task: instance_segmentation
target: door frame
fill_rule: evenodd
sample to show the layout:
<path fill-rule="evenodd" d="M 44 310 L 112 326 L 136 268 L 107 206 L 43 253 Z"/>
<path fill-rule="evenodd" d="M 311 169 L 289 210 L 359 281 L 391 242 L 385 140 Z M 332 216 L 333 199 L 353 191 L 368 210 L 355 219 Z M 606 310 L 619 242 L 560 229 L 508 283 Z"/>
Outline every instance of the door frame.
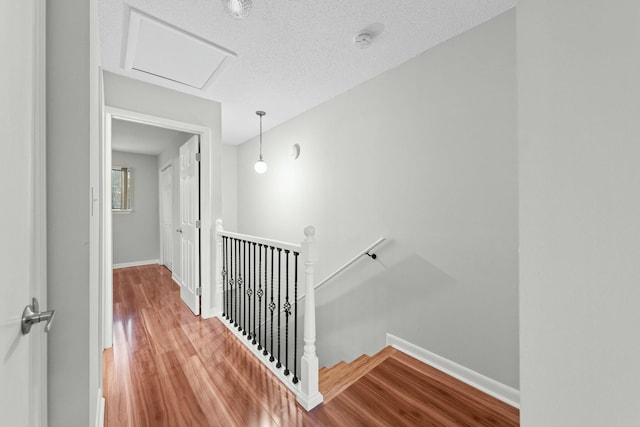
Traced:
<path fill-rule="evenodd" d="M 39 300 L 41 307 L 50 309 L 47 298 L 47 213 L 46 204 L 47 200 L 46 185 L 46 4 L 46 0 L 34 1 L 34 47 L 33 78 L 33 123 L 32 156 L 33 178 L 32 187 L 33 191 L 32 220 L 32 241 L 31 294 Z M 40 390 L 35 390 L 34 396 L 36 400 L 32 408 L 29 424 L 33 426 L 48 426 L 48 388 L 47 377 L 48 373 L 47 340 L 47 335 L 43 333 L 32 333 L 28 336 L 33 341 L 30 364 L 33 378 L 28 380 L 33 384 L 39 383 Z"/>
<path fill-rule="evenodd" d="M 212 260 L 212 248 L 211 239 L 207 236 L 212 236 L 214 231 L 214 225 L 211 218 L 212 188 L 212 130 L 208 127 L 192 123 L 178 121 L 171 119 L 104 105 L 104 123 L 100 149 L 102 162 L 100 174 L 102 183 L 101 200 L 103 218 L 100 236 L 101 255 L 99 260 L 102 274 L 103 328 L 103 344 L 104 348 L 112 347 L 113 337 L 113 307 L 112 244 L 112 225 L 110 171 L 112 162 L 111 149 L 111 136 L 112 120 L 116 119 L 199 135 L 201 144 L 201 185 L 200 189 L 201 205 L 201 237 L 201 249 L 200 253 L 201 265 L 202 308 L 201 315 L 205 318 L 213 316 L 214 311 L 211 302 L 212 288 L 211 284 L 216 282 L 212 278 L 211 262 L 202 262 L 208 260 Z"/>

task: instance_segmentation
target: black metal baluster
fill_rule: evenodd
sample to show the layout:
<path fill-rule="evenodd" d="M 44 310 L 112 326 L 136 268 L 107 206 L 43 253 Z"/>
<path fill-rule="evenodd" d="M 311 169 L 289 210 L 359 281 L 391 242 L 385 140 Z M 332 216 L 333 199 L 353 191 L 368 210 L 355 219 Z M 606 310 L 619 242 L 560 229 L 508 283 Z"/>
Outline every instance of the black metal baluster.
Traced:
<path fill-rule="evenodd" d="M 227 320 L 228 319 L 231 323 L 233 314 L 232 312 L 233 302 L 233 293 L 232 291 L 234 283 L 233 255 L 233 238 L 229 238 L 229 249 L 228 247 L 229 255 L 229 287 L 228 291 L 229 295 L 229 307 Z"/>
<path fill-rule="evenodd" d="M 234 309 L 234 327 L 238 327 L 238 312 L 239 306 L 238 295 L 238 291 L 240 279 L 239 258 L 239 248 L 240 240 L 236 238 L 235 243 L 235 259 L 236 277 L 237 277 L 236 281 L 236 285 L 234 295 L 235 304 Z"/>
<path fill-rule="evenodd" d="M 242 329 L 242 292 L 244 279 L 243 272 L 242 246 L 243 241 L 238 239 L 238 254 L 239 280 L 237 294 L 238 299 L 237 312 L 237 316 L 236 320 L 237 324 L 237 329 L 240 330 Z"/>
<path fill-rule="evenodd" d="M 230 300 L 230 313 L 228 319 L 230 323 L 233 323 L 234 307 L 234 292 L 236 276 L 235 263 L 235 254 L 234 250 L 235 246 L 235 239 L 231 237 L 230 242 L 230 262 L 231 278 L 229 283 L 230 287 L 229 286 Z"/>
<path fill-rule="evenodd" d="M 226 291 L 227 281 L 226 258 L 226 252 L 225 248 L 227 236 L 222 236 L 222 263 L 221 270 L 223 285 L 223 311 L 222 316 L 226 318 L 227 309 L 226 304 L 227 298 Z"/>
<path fill-rule="evenodd" d="M 246 284 L 248 280 L 246 273 L 247 266 L 246 251 L 246 240 L 243 240 L 242 246 L 243 262 L 243 289 L 241 294 L 243 302 L 242 307 L 242 326 L 243 336 L 247 336 L 246 325 L 246 309 L 247 299 L 246 288 Z"/>
<path fill-rule="evenodd" d="M 298 260 L 299 252 L 294 252 L 295 263 L 294 284 L 294 355 L 293 359 L 294 375 L 292 381 L 294 384 L 298 384 L 299 379 L 297 375 L 297 336 L 298 330 L 297 326 L 298 314 Z"/>
<path fill-rule="evenodd" d="M 235 304 L 234 293 L 236 276 L 235 263 L 235 239 L 231 237 L 230 242 L 230 250 L 231 254 L 230 261 L 231 266 L 230 267 L 232 274 L 230 284 L 230 295 L 231 299 L 230 304 L 230 314 L 229 321 L 232 325 L 233 321 L 234 311 L 234 302 Z"/>
<path fill-rule="evenodd" d="M 246 294 L 247 302 L 246 308 L 247 316 L 247 324 L 245 329 L 247 338 L 250 341 L 252 337 L 251 324 L 251 306 L 253 290 L 251 283 L 252 276 L 251 275 L 251 252 L 252 242 L 248 240 L 247 245 L 247 278 L 246 276 L 247 284 Z"/>
<path fill-rule="evenodd" d="M 261 327 L 260 329 L 261 321 L 261 314 L 263 290 L 262 287 L 262 244 L 258 244 L 258 249 L 259 259 L 258 263 L 259 271 L 258 278 L 259 288 L 257 292 L 258 300 L 258 345 L 257 349 L 260 350 L 262 349 L 261 340 Z"/>
<path fill-rule="evenodd" d="M 240 294 L 241 302 L 241 316 L 240 329 L 243 331 L 242 335 L 245 336 L 246 334 L 246 324 L 245 320 L 246 310 L 246 291 L 248 278 L 246 274 L 246 262 L 247 264 L 246 255 L 246 240 L 243 240 L 242 245 L 242 266 L 243 278 L 242 289 Z"/>
<path fill-rule="evenodd" d="M 267 308 L 268 292 L 268 282 L 267 278 L 268 262 L 268 247 L 266 244 L 264 247 L 265 251 L 265 255 L 264 286 L 265 293 L 264 310 L 265 315 L 264 340 L 264 346 L 263 355 L 268 355 L 267 344 L 268 340 L 267 333 L 268 329 L 267 328 L 268 318 L 267 320 L 268 313 L 267 315 L 268 306 Z"/>
<path fill-rule="evenodd" d="M 256 342 L 255 336 L 256 337 L 255 325 L 256 319 L 256 300 L 254 297 L 253 304 L 253 328 L 251 329 L 252 333 L 251 339 L 254 346 Z M 256 285 L 256 243 L 254 242 L 252 243 L 253 249 L 253 288 L 255 291 Z M 250 328 L 251 326 L 251 320 L 250 322 Z"/>
<path fill-rule="evenodd" d="M 281 360 L 281 309 L 281 253 L 282 249 L 278 247 L 278 294 L 277 298 L 278 300 L 277 305 L 278 311 L 277 318 L 278 322 L 277 329 L 277 361 L 276 368 L 281 368 L 282 365 Z"/>
<path fill-rule="evenodd" d="M 244 254 L 243 250 L 244 244 L 244 240 L 239 240 L 238 244 L 239 256 L 238 258 L 239 262 L 239 275 L 240 277 L 238 291 L 238 316 L 237 321 L 238 325 L 237 327 L 239 331 L 242 330 L 242 317 L 244 286 Z"/>
<path fill-rule="evenodd" d="M 289 341 L 289 317 L 291 313 L 291 305 L 289 301 L 289 255 L 290 251 L 285 249 L 285 256 L 286 264 L 285 262 L 286 291 L 285 302 L 284 306 L 285 314 L 285 366 L 284 375 L 287 376 L 290 374 L 289 367 L 289 360 L 288 355 L 289 349 L 288 345 Z"/>
<path fill-rule="evenodd" d="M 269 308 L 271 313 L 270 336 L 270 352 L 271 354 L 269 359 L 270 363 L 274 361 L 274 335 L 273 331 L 274 317 L 274 311 L 276 307 L 274 300 L 274 251 L 275 247 L 271 246 L 271 274 L 270 287 L 271 299 L 269 304 Z"/>

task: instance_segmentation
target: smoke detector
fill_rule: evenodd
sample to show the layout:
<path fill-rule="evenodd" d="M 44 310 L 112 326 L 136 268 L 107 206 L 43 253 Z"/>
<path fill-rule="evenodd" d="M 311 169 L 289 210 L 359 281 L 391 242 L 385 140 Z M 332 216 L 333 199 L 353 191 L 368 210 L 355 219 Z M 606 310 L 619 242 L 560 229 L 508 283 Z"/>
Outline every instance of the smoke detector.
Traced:
<path fill-rule="evenodd" d="M 359 48 L 362 49 L 369 47 L 373 40 L 373 35 L 369 32 L 363 32 L 356 34 L 353 39 L 354 44 Z"/>

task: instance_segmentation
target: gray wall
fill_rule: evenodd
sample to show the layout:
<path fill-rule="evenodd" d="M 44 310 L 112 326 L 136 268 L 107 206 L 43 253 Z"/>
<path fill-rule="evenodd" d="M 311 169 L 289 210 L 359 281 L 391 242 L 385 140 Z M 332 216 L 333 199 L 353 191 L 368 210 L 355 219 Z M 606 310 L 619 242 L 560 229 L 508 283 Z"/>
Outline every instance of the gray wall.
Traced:
<path fill-rule="evenodd" d="M 132 205 L 133 212 L 127 213 L 113 213 L 112 229 L 113 233 L 113 264 L 119 264 L 158 260 L 160 251 L 159 226 L 159 191 L 158 156 L 154 156 L 112 151 L 112 165 L 117 166 L 124 166 L 132 168 L 132 182 L 133 186 Z"/>
<path fill-rule="evenodd" d="M 47 274 L 48 306 L 57 310 L 54 326 L 48 336 L 48 406 L 50 427 L 84 427 L 90 424 L 90 408 L 95 408 L 95 393 L 90 380 L 90 353 L 99 350 L 89 346 L 90 313 L 89 308 L 90 293 L 89 282 L 89 188 L 90 94 L 89 2 L 79 2 L 72 0 L 57 0 L 47 5 L 47 98 L 46 102 L 47 116 Z"/>
<path fill-rule="evenodd" d="M 640 379 L 640 341 L 637 334 L 640 321 L 640 143 L 640 51 L 637 44 L 640 39 L 640 5 L 634 0 L 584 2 L 573 0 L 559 2 L 525 0 L 518 2 L 518 62 L 520 143 L 520 221 L 521 393 L 521 425 L 526 427 L 549 426 L 640 426 L 640 406 L 638 402 L 638 383 Z"/>
<path fill-rule="evenodd" d="M 264 156 L 270 170 L 259 176 L 252 168 L 258 154 L 257 138 L 238 148 L 238 223 L 240 232 L 296 242 L 302 241 L 304 225 L 316 225 L 320 258 L 316 270 L 319 281 L 382 235 L 392 240 L 378 251 L 379 261 L 364 259 L 318 293 L 318 352 L 322 366 L 381 349 L 387 331 L 512 387 L 518 388 L 518 229 L 515 14 L 512 10 L 419 56 L 271 130 L 264 134 Z M 301 157 L 293 162 L 288 153 L 292 144 L 301 144 Z"/>

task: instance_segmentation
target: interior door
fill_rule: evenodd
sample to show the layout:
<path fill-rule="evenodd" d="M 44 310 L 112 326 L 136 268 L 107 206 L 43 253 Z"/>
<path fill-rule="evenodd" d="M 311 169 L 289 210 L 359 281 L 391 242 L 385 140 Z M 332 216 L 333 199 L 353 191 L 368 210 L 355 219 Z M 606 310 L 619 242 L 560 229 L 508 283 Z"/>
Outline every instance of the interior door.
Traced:
<path fill-rule="evenodd" d="M 169 270 L 173 270 L 173 221 L 172 217 L 173 205 L 173 165 L 169 165 L 161 171 L 160 176 L 161 202 L 161 220 L 162 262 Z"/>
<path fill-rule="evenodd" d="M 44 12 L 44 6 L 37 1 L 1 1 L 0 6 L 0 51 L 4 54 L 0 71 L 0 137 L 2 152 L 0 159 L 0 199 L 2 204 L 0 219 L 5 225 L 0 242 L 0 338 L 0 425 L 21 427 L 43 425 L 47 398 L 43 393 L 46 382 L 46 364 L 43 359 L 45 341 L 42 325 L 35 325 L 29 334 L 23 335 L 21 331 L 21 317 L 25 306 L 29 305 L 32 297 L 38 297 L 43 303 L 45 295 L 39 293 L 45 291 L 43 268 L 37 261 L 44 254 L 42 228 L 37 227 L 44 219 L 36 214 L 45 200 L 36 191 L 41 170 L 35 166 L 43 159 L 44 151 L 37 151 L 40 128 L 35 128 L 42 106 L 42 102 L 36 102 L 37 87 L 35 82 L 41 72 L 35 73 L 40 63 L 36 54 L 35 44 L 43 30 L 35 16 Z"/>
<path fill-rule="evenodd" d="M 180 176 L 180 196 L 181 276 L 182 280 L 181 287 L 181 298 L 197 316 L 200 313 L 200 230 L 199 152 L 199 136 L 195 135 L 179 148 Z"/>

